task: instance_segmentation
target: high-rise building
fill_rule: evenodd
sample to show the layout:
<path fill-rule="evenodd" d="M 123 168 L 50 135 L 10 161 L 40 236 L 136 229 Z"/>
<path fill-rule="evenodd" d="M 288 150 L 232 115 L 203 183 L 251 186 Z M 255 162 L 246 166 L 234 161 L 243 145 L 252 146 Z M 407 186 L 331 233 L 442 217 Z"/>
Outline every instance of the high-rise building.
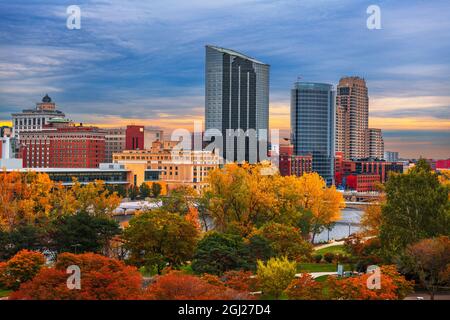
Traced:
<path fill-rule="evenodd" d="M 384 160 L 385 160 L 389 162 L 397 162 L 399 159 L 399 152 L 391 151 L 385 151 L 384 154 Z"/>
<path fill-rule="evenodd" d="M 335 93 L 332 84 L 300 82 L 296 82 L 291 92 L 291 128 L 292 142 L 294 146 L 294 154 L 299 155 L 312 154 L 312 170 L 320 174 L 328 184 L 332 184 L 334 180 L 335 130 Z"/>
<path fill-rule="evenodd" d="M 112 163 L 114 153 L 119 153 L 126 149 L 126 128 L 109 128 L 105 129 L 106 133 L 105 138 L 105 163 Z"/>
<path fill-rule="evenodd" d="M 380 160 L 384 158 L 384 141 L 382 135 L 382 130 L 380 129 L 373 128 L 369 128 L 368 132 L 369 156 L 371 158 L 380 159 Z"/>
<path fill-rule="evenodd" d="M 233 50 L 207 45 L 206 49 L 205 116 L 205 124 L 206 130 L 215 129 L 222 134 L 223 140 L 223 157 L 228 161 L 239 161 L 244 160 L 254 162 L 260 160 L 260 155 L 267 156 L 267 138 L 269 123 L 269 65 Z M 230 138 L 227 137 L 227 129 L 243 131 Z M 248 143 L 251 137 L 260 140 L 261 144 Z M 239 139 L 246 141 L 245 148 L 240 142 L 236 148 L 235 141 L 243 141 Z M 253 128 L 254 132 L 250 133 Z"/>
<path fill-rule="evenodd" d="M 345 77 L 340 79 L 337 89 L 336 104 L 336 152 L 343 152 L 344 160 L 352 159 L 367 158 L 369 154 L 367 139 L 368 125 L 368 108 L 369 104 L 368 91 L 365 80 L 358 77 Z"/>
<path fill-rule="evenodd" d="M 126 144 L 125 149 L 128 150 L 143 150 L 144 148 L 144 126 L 134 125 L 128 125 L 126 128 Z"/>
<path fill-rule="evenodd" d="M 36 103 L 36 107 L 33 109 L 25 109 L 20 113 L 16 113 L 12 114 L 13 132 L 14 137 L 20 140 L 20 132 L 24 131 L 31 132 L 40 132 L 50 119 L 57 118 L 65 118 L 65 114 L 62 112 L 56 109 L 56 105 L 48 95 L 45 95 L 43 98 L 41 103 Z"/>

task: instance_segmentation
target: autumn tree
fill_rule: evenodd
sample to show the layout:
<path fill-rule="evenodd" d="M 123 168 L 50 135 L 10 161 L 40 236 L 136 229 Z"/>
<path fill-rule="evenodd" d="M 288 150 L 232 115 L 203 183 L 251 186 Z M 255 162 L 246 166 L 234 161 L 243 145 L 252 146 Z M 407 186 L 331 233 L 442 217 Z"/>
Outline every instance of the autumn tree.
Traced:
<path fill-rule="evenodd" d="M 373 201 L 368 203 L 361 218 L 361 224 L 362 234 L 366 236 L 379 236 L 381 226 L 382 222 L 382 207 L 385 203 L 385 198 L 384 192 Z"/>
<path fill-rule="evenodd" d="M 396 271 L 396 266 L 381 266 L 380 275 L 380 288 L 371 288 L 367 285 L 369 278 L 374 274 L 368 273 L 358 276 L 344 278 L 328 277 L 324 285 L 327 289 L 327 299 L 348 300 L 401 300 L 405 298 L 407 294 L 411 293 L 413 289 L 413 282 L 408 281 Z"/>
<path fill-rule="evenodd" d="M 296 273 L 296 263 L 290 261 L 285 257 L 281 258 L 271 258 L 265 263 L 261 261 L 258 261 L 257 274 L 259 285 L 262 290 L 264 295 L 268 297 L 271 297 L 276 299 L 280 297 L 283 292 L 288 286 L 292 281 Z"/>
<path fill-rule="evenodd" d="M 322 283 L 315 281 L 310 274 L 306 273 L 302 273 L 299 277 L 295 279 L 291 282 L 286 290 L 286 294 L 290 300 L 321 300 L 326 299 L 323 292 L 324 288 Z"/>
<path fill-rule="evenodd" d="M 430 294 L 431 300 L 434 300 L 435 293 L 436 293 L 440 286 L 444 286 L 450 283 L 450 275 L 448 271 L 450 268 L 450 239 L 446 236 L 442 236 L 436 238 L 424 239 L 414 244 L 409 245 L 406 250 L 407 260 L 406 264 L 409 269 L 415 273 L 419 279 L 422 286 L 427 289 Z"/>
<path fill-rule="evenodd" d="M 422 239 L 427 238 L 450 234 L 450 206 L 448 193 L 448 189 L 440 183 L 436 174 L 432 172 L 430 166 L 421 158 L 414 168 L 405 174 L 392 174 L 386 184 L 386 204 L 382 207 L 380 237 L 386 258 L 393 259 L 403 253 L 407 245 L 414 243 Z"/>
<path fill-rule="evenodd" d="M 189 213 L 190 208 L 194 208 L 196 203 L 196 199 L 198 196 L 197 192 L 191 187 L 182 185 L 170 190 L 169 194 L 165 197 L 161 198 L 162 204 L 162 209 L 166 210 L 167 212 L 176 213 L 184 215 Z"/>
<path fill-rule="evenodd" d="M 67 253 L 60 254 L 54 267 L 50 268 L 42 268 L 39 272 L 32 280 L 22 284 L 18 290 L 10 295 L 9 299 L 32 300 L 114 300 L 143 299 L 143 292 L 141 288 L 142 281 L 142 277 L 135 267 L 127 266 L 122 262 L 117 260 L 108 258 L 100 255 L 89 253 L 78 255 Z M 81 289 L 73 290 L 69 289 L 67 285 L 68 274 L 66 272 L 67 267 L 72 265 L 79 266 L 81 271 Z"/>
<path fill-rule="evenodd" d="M 125 247 L 129 250 L 129 262 L 137 266 L 144 266 L 149 269 L 156 268 L 159 274 L 167 264 L 176 267 L 183 264 L 192 257 L 199 237 L 199 232 L 195 225 L 178 214 L 160 210 L 151 210 L 138 215 L 133 218 L 124 232 Z"/>
<path fill-rule="evenodd" d="M 228 287 L 236 290 L 242 292 L 248 292 L 248 293 L 257 291 L 258 287 L 258 281 L 256 276 L 254 276 L 253 272 L 249 271 L 241 270 L 231 270 L 227 271 L 222 275 L 221 280 Z"/>
<path fill-rule="evenodd" d="M 157 277 L 154 283 L 147 288 L 147 298 L 155 300 L 237 300 L 248 299 L 251 297 L 245 292 L 241 292 L 227 287 L 222 284 L 214 285 L 203 279 L 195 276 L 181 273 L 182 272 L 172 271 L 170 273 Z"/>
<path fill-rule="evenodd" d="M 238 235 L 214 232 L 210 232 L 199 242 L 192 262 L 192 268 L 197 274 L 208 273 L 217 275 L 221 275 L 224 272 L 230 270 L 249 269 L 250 267 L 248 263 L 249 255 L 248 247 L 246 245 L 243 238 Z"/>
<path fill-rule="evenodd" d="M 26 250 L 22 250 L 16 254 L 16 255 L 6 262 L 0 264 L 0 286 L 5 288 L 14 290 L 18 289 L 21 284 L 31 280 L 39 271 L 45 264 L 46 260 L 43 254 L 39 252 L 35 252 Z"/>
<path fill-rule="evenodd" d="M 302 238 L 300 232 L 297 228 L 278 223 L 271 222 L 262 226 L 256 233 L 268 240 L 276 256 L 286 256 L 288 259 L 298 261 L 311 259 L 312 245 Z"/>

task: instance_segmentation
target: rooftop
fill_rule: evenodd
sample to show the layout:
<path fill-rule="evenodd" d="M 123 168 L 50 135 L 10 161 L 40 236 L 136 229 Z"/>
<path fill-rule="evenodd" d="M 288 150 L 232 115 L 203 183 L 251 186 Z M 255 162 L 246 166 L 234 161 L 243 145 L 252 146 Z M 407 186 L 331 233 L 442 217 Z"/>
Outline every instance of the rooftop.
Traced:
<path fill-rule="evenodd" d="M 255 59 L 251 57 L 241 53 L 234 50 L 224 48 L 211 45 L 206 45 L 206 47 L 213 49 L 220 52 L 232 55 L 237 56 L 241 58 L 249 60 L 255 63 L 261 64 L 264 65 L 269 65 Z"/>

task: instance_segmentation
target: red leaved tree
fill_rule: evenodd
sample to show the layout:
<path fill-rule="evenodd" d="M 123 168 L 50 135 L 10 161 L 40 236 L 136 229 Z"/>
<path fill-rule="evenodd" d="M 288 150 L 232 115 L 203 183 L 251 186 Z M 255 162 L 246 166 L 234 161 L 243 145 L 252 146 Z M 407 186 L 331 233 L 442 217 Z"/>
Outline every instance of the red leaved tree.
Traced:
<path fill-rule="evenodd" d="M 142 299 L 142 277 L 135 267 L 126 266 L 123 262 L 105 257 L 100 255 L 89 253 L 77 255 L 69 253 L 64 253 L 59 256 L 54 268 L 43 268 L 32 281 L 22 284 L 19 289 L 10 296 L 10 299 L 45 300 L 51 299 L 66 300 L 104 300 L 127 299 Z M 67 280 L 70 275 L 66 273 L 66 268 L 71 265 L 75 265 L 79 267 L 81 271 L 81 289 L 69 289 L 67 285 Z"/>

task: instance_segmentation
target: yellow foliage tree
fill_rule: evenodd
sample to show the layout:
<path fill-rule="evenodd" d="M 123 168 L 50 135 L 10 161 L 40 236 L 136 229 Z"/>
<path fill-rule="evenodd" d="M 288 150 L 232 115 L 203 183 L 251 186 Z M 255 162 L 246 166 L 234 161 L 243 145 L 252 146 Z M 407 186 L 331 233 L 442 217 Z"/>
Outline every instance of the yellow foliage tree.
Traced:
<path fill-rule="evenodd" d="M 290 261 L 285 257 L 281 258 L 270 258 L 265 265 L 262 261 L 258 260 L 257 265 L 257 277 L 259 285 L 262 290 L 264 295 L 274 298 L 279 298 L 280 296 L 293 280 L 296 273 L 296 263 Z"/>

